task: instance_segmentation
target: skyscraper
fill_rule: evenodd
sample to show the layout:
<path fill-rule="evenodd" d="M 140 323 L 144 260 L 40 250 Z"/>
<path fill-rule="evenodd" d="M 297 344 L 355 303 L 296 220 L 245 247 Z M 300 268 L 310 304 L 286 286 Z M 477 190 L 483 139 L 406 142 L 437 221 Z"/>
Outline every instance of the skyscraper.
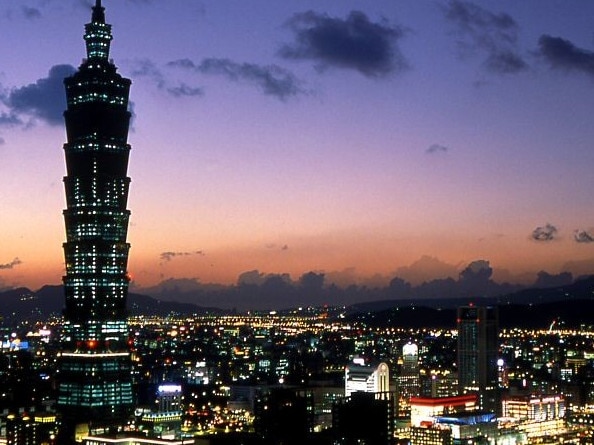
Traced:
<path fill-rule="evenodd" d="M 498 375 L 497 366 L 498 344 L 498 312 L 496 307 L 486 307 L 467 306 L 458 308 L 457 315 L 458 339 L 458 374 L 459 390 L 461 394 L 474 393 L 478 395 L 480 409 L 496 412 L 500 411 L 498 404 Z"/>
<path fill-rule="evenodd" d="M 130 117 L 128 98 L 131 81 L 118 74 L 116 66 L 109 59 L 112 26 L 105 23 L 105 13 L 100 0 L 96 0 L 91 22 L 85 25 L 86 58 L 73 76 L 65 79 L 67 109 L 64 114 L 68 141 L 64 146 L 67 174 L 64 179 L 67 207 L 64 213 L 67 240 L 64 244 L 66 273 L 63 279 L 65 294 L 64 325 L 58 376 L 58 408 L 70 441 L 76 425 L 125 419 L 133 407 L 133 398 L 126 304 L 128 285 L 127 265 L 129 246 L 126 240 L 130 212 L 126 209 L 130 179 L 127 174 L 130 146 L 127 142 Z"/>

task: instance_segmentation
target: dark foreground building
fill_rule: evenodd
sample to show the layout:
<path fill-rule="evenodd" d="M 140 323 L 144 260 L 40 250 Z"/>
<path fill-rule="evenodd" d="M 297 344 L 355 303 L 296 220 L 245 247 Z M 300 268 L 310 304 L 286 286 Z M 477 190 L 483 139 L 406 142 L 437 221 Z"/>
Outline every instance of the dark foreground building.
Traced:
<path fill-rule="evenodd" d="M 105 14 L 100 0 L 96 0 L 91 22 L 85 26 L 86 58 L 73 76 L 65 79 L 67 109 L 64 114 L 68 141 L 64 146 L 67 174 L 64 179 L 67 207 L 64 213 L 67 240 L 64 244 L 66 274 L 63 279 L 65 294 L 64 325 L 58 376 L 58 408 L 62 421 L 60 444 L 71 442 L 76 428 L 82 436 L 90 426 L 106 426 L 126 420 L 134 406 L 126 306 L 128 287 L 127 265 L 129 245 L 126 241 L 129 216 L 127 202 L 130 179 L 126 176 L 130 147 L 127 142 L 130 114 L 128 107 L 130 80 L 118 75 L 116 66 L 109 60 L 111 26 L 105 23 Z"/>

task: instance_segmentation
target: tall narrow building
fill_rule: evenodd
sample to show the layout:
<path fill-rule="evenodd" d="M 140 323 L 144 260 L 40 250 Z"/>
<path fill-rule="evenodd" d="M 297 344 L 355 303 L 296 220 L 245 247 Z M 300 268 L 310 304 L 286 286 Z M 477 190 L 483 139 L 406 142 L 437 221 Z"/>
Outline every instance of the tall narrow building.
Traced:
<path fill-rule="evenodd" d="M 498 345 L 498 311 L 496 307 L 465 306 L 458 308 L 457 315 L 458 339 L 458 381 L 460 394 L 477 394 L 480 409 L 499 413 L 500 409 L 498 393 L 498 371 L 497 367 Z"/>
<path fill-rule="evenodd" d="M 127 141 L 130 117 L 128 98 L 131 81 L 118 74 L 116 67 L 108 57 L 112 38 L 111 25 L 105 23 L 105 12 L 100 0 L 96 0 L 91 21 L 85 26 L 86 58 L 73 76 L 65 79 L 67 109 L 64 113 L 67 137 L 64 146 L 67 174 L 64 179 L 67 207 L 64 213 L 67 240 L 64 244 L 66 273 L 64 277 L 65 302 L 62 347 L 58 370 L 58 407 L 63 423 L 63 432 L 71 439 L 77 425 L 82 425 L 81 432 L 90 423 L 106 423 L 126 419 L 133 407 L 133 398 L 126 304 L 129 283 L 127 268 L 129 245 L 126 240 L 129 215 L 127 202 L 130 179 L 127 175 L 130 146 Z"/>

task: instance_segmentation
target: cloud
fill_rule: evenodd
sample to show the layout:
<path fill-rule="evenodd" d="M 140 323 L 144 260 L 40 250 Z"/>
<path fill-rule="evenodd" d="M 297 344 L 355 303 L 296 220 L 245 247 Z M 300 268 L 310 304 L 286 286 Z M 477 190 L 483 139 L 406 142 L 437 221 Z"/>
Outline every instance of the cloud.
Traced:
<path fill-rule="evenodd" d="M 25 86 L 11 90 L 3 100 L 6 106 L 10 109 L 10 113 L 2 116 L 13 119 L 15 124 L 17 123 L 13 118 L 17 115 L 26 115 L 43 121 L 51 125 L 63 125 L 63 113 L 66 108 L 66 100 L 63 79 L 70 76 L 75 72 L 75 68 L 70 65 L 55 65 L 49 71 L 48 77 L 37 80 L 36 82 Z"/>
<path fill-rule="evenodd" d="M 266 66 L 250 63 L 240 63 L 224 58 L 205 58 L 198 64 L 188 59 L 182 59 L 174 61 L 168 63 L 168 66 L 192 70 L 202 74 L 223 76 L 232 81 L 237 82 L 246 82 L 256 85 L 264 94 L 273 96 L 282 100 L 305 93 L 301 86 L 301 83 L 292 72 L 276 65 L 266 65 Z"/>
<path fill-rule="evenodd" d="M 1 113 L 0 114 L 0 126 L 14 126 L 23 124 L 23 122 L 17 115 L 12 112 L 10 113 L 3 112 Z"/>
<path fill-rule="evenodd" d="M 517 45 L 518 24 L 511 16 L 505 13 L 496 14 L 470 2 L 455 0 L 451 0 L 444 8 L 446 19 L 455 26 L 460 39 L 457 43 L 463 56 L 476 53 L 482 53 L 484 57 L 483 64 L 487 71 L 497 74 L 515 74 L 528 69 L 528 64 L 518 52 Z"/>
<path fill-rule="evenodd" d="M 546 35 L 542 35 L 539 39 L 538 43 L 539 47 L 538 54 L 548 61 L 552 68 L 578 71 L 590 75 L 594 76 L 594 52 L 576 47 L 573 43 L 562 38 Z"/>
<path fill-rule="evenodd" d="M 181 256 L 192 256 L 194 255 L 205 256 L 205 253 L 203 251 L 200 250 L 198 251 L 175 252 L 171 251 L 164 252 L 160 254 L 160 259 L 167 262 L 171 261 L 173 258 Z"/>
<path fill-rule="evenodd" d="M 23 263 L 22 262 L 18 257 L 9 263 L 1 264 L 0 265 L 0 270 L 2 270 L 13 269 L 14 267 L 19 265 Z"/>
<path fill-rule="evenodd" d="M 166 92 L 173 97 L 178 98 L 183 97 L 202 96 L 204 93 L 203 89 L 199 87 L 193 87 L 183 83 L 175 86 L 171 86 L 163 73 L 151 59 L 141 59 L 133 62 L 131 72 L 131 76 L 138 78 L 143 77 L 147 78 L 155 84 L 157 88 Z"/>
<path fill-rule="evenodd" d="M 574 240 L 579 243 L 590 243 L 594 242 L 594 235 L 590 232 L 589 232 L 585 230 L 579 229 L 574 231 Z"/>
<path fill-rule="evenodd" d="M 395 271 L 394 275 L 401 278 L 414 285 L 420 284 L 425 281 L 429 281 L 433 279 L 442 279 L 456 277 L 459 275 L 459 265 L 448 264 L 436 258 L 425 255 L 408 266 L 402 266 Z"/>
<path fill-rule="evenodd" d="M 537 288 L 547 288 L 558 287 L 568 285 L 573 282 L 573 275 L 569 272 L 563 272 L 559 274 L 555 275 L 550 274 L 545 271 L 541 271 L 537 273 L 537 278 L 533 286 Z"/>
<path fill-rule="evenodd" d="M 440 152 L 445 152 L 449 151 L 449 148 L 443 145 L 437 144 L 433 144 L 425 150 L 426 153 L 431 154 L 437 153 Z"/>
<path fill-rule="evenodd" d="M 379 77 L 395 72 L 400 72 L 408 69 L 408 64 L 398 46 L 398 42 L 405 34 L 403 28 L 383 23 L 374 23 L 361 11 L 352 11 L 346 19 L 334 18 L 324 14 L 309 11 L 296 14 L 288 21 L 287 26 L 295 33 L 295 42 L 281 47 L 279 55 L 287 59 L 303 59 L 312 60 L 318 63 L 317 67 L 321 70 L 331 67 L 353 69 L 368 77 Z"/>
<path fill-rule="evenodd" d="M 274 243 L 269 243 L 264 246 L 268 249 L 277 249 L 277 248 L 282 251 L 285 251 L 289 249 L 289 245 L 285 244 L 279 247 Z"/>
<path fill-rule="evenodd" d="M 538 227 L 534 229 L 531 235 L 531 239 L 542 242 L 547 241 L 551 241 L 555 239 L 558 232 L 558 228 L 548 222 L 545 226 Z"/>
<path fill-rule="evenodd" d="M 25 18 L 29 20 L 36 19 L 41 17 L 41 12 L 36 8 L 26 6 L 22 6 L 22 8 L 21 9 Z"/>
<path fill-rule="evenodd" d="M 134 61 L 131 70 L 131 77 L 144 77 L 148 78 L 156 84 L 159 89 L 165 88 L 165 79 L 163 74 L 161 70 L 157 67 L 155 63 L 149 59 L 140 59 Z"/>
<path fill-rule="evenodd" d="M 196 96 L 202 96 L 204 93 L 203 89 L 199 87 L 191 87 L 184 83 L 183 83 L 175 87 L 168 87 L 167 92 L 174 97 L 178 97 L 189 96 L 189 97 Z"/>
<path fill-rule="evenodd" d="M 4 145 L 5 143 L 5 139 L 2 137 L 0 137 L 0 145 Z"/>

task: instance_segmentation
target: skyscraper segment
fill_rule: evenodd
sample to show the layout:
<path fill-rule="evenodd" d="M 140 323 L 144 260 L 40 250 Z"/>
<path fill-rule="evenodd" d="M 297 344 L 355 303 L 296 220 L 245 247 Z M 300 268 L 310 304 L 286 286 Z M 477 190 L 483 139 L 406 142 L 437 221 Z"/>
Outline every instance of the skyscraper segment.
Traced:
<path fill-rule="evenodd" d="M 483 410 L 499 412 L 497 363 L 498 351 L 498 311 L 496 307 L 465 306 L 458 308 L 457 315 L 458 339 L 458 371 L 459 389 L 461 394 L 474 393 L 479 396 L 479 407 Z"/>
<path fill-rule="evenodd" d="M 129 246 L 126 240 L 130 212 L 126 209 L 130 179 L 127 174 L 130 146 L 127 141 L 130 117 L 128 98 L 131 81 L 118 74 L 116 67 L 109 58 L 111 26 L 105 23 L 105 12 L 99 0 L 92 9 L 92 21 L 85 26 L 86 58 L 73 76 L 65 79 L 67 109 L 64 114 L 68 141 L 64 146 L 67 174 L 64 179 L 67 207 L 64 213 L 66 236 L 64 247 L 66 273 L 63 279 L 65 294 L 64 325 L 58 380 L 58 407 L 67 425 L 122 418 L 129 414 L 133 406 L 133 398 L 126 304 L 128 285 L 127 265 Z"/>

